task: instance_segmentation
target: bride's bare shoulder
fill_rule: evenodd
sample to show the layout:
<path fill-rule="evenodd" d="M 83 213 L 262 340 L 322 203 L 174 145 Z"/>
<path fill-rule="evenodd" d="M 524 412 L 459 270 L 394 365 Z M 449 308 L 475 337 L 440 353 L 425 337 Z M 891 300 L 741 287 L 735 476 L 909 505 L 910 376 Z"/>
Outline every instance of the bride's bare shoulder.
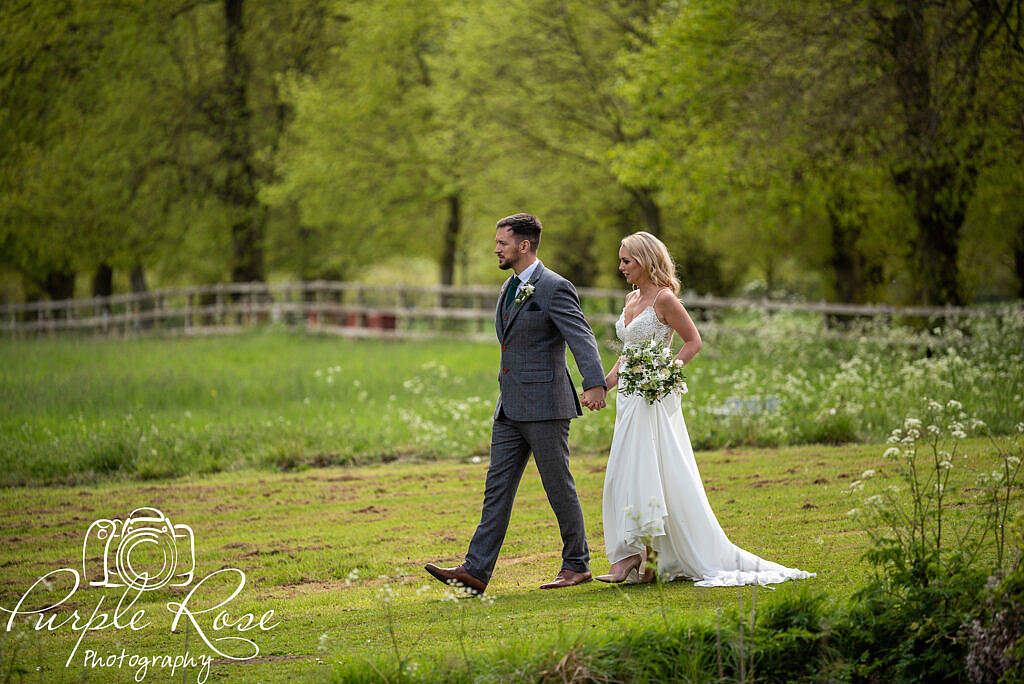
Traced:
<path fill-rule="evenodd" d="M 668 324 L 667 316 L 670 312 L 682 308 L 682 304 L 671 288 L 663 287 L 657 294 L 653 303 L 654 304 L 655 312 L 659 319 L 663 323 Z"/>

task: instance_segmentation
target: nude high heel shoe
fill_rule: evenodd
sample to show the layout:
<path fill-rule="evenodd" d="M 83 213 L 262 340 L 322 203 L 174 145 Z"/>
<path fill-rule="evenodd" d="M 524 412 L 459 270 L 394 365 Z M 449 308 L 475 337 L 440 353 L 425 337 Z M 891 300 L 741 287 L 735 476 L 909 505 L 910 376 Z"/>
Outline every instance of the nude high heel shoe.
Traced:
<path fill-rule="evenodd" d="M 636 562 L 629 563 L 621 573 L 601 575 L 594 578 L 599 581 L 610 583 L 624 583 L 634 584 L 640 582 L 640 569 L 644 567 L 647 555 L 646 551 L 631 558 L 635 558 Z"/>

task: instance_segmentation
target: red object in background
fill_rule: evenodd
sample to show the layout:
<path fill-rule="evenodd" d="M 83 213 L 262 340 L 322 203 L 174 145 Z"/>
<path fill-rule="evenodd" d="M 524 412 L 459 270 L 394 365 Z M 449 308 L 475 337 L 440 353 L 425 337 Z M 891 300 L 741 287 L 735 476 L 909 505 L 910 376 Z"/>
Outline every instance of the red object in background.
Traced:
<path fill-rule="evenodd" d="M 384 330 L 394 330 L 397 326 L 397 317 L 392 314 L 380 313 L 374 312 L 365 314 L 365 327 Z"/>

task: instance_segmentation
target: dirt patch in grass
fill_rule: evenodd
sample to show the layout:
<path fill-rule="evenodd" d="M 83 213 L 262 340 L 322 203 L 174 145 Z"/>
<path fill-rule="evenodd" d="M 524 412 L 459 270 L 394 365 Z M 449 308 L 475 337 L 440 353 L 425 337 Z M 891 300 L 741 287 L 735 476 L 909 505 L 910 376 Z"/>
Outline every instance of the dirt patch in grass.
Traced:
<path fill-rule="evenodd" d="M 789 481 L 789 478 L 782 478 L 778 479 L 764 479 L 758 480 L 750 484 L 753 487 L 762 487 L 775 484 L 785 483 Z"/>
<path fill-rule="evenodd" d="M 358 513 L 381 514 L 386 513 L 388 509 L 384 507 L 377 507 L 371 504 L 371 505 L 365 507 L 360 509 L 354 510 L 353 513 Z"/>
<path fill-rule="evenodd" d="M 215 659 L 211 661 L 211 666 L 230 665 L 240 666 L 276 662 L 284 662 L 302 660 L 313 660 L 318 656 L 312 655 L 272 655 L 270 656 L 260 656 L 248 659 L 243 661 L 227 659 Z"/>

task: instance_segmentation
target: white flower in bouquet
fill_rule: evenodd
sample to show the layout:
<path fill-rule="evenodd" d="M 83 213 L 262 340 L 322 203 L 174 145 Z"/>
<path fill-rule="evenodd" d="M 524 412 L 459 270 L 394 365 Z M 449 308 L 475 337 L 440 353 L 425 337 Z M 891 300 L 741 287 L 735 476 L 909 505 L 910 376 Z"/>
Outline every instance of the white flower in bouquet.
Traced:
<path fill-rule="evenodd" d="M 644 397 L 651 404 L 672 392 L 687 393 L 686 379 L 682 372 L 683 365 L 681 361 L 673 359 L 670 348 L 659 340 L 653 339 L 639 346 L 625 349 L 619 373 L 621 391 L 625 394 L 637 394 Z"/>

